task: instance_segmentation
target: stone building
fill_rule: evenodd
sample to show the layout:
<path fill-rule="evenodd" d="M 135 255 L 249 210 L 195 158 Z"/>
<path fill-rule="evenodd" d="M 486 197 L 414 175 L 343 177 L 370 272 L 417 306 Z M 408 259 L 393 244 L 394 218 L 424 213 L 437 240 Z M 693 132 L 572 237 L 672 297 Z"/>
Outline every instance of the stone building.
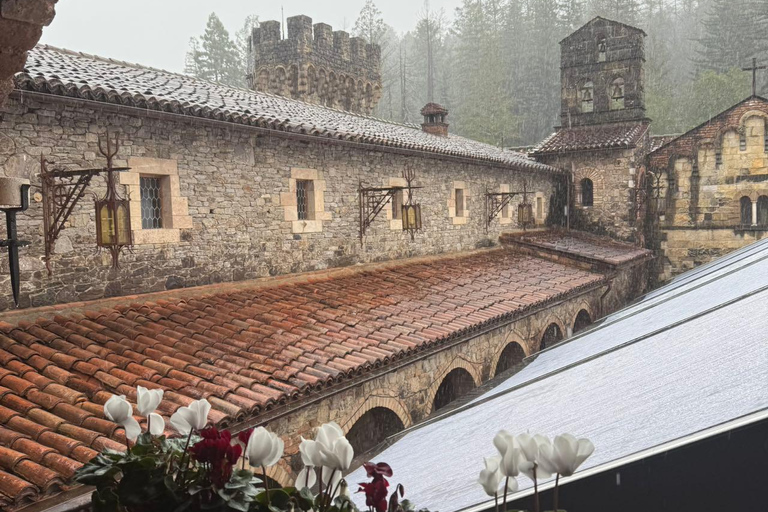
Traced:
<path fill-rule="evenodd" d="M 34 196 L 29 209 L 19 216 L 19 237 L 32 243 L 22 250 L 22 308 L 13 312 L 9 294 L 4 295 L 0 320 L 0 444 L 5 449 L 0 484 L 0 507 L 11 510 L 56 495 L 53 502 L 36 503 L 38 508 L 80 506 L 87 488 L 63 492 L 75 469 L 104 448 L 120 449 L 123 432 L 103 416 L 102 405 L 115 393 L 135 399 L 135 385 L 164 389 L 163 416 L 203 396 L 212 403 L 212 423 L 237 430 L 265 422 L 285 439 L 286 455 L 269 475 L 279 484 L 290 485 L 299 466 L 299 438 L 324 421 L 338 421 L 361 455 L 385 437 L 444 408 L 467 391 L 515 369 L 524 356 L 548 348 L 645 291 L 649 251 L 585 234 L 520 229 L 517 211 L 532 211 L 530 227 L 543 228 L 561 170 L 522 155 L 450 134 L 445 110 L 435 104 L 426 108 L 423 127 L 396 124 L 270 94 L 223 87 L 183 76 L 54 48 L 40 46 L 31 52 L 25 71 L 16 76 L 16 88 L 0 111 L 0 165 L 3 175 L 28 178 L 39 188 L 41 156 L 54 169 L 100 168 L 99 136 L 120 133 L 118 190 L 128 199 L 133 247 L 120 255 L 120 268 L 112 268 L 109 254 L 96 248 L 96 211 L 89 198 L 76 203 L 46 263 L 43 205 Z M 403 206 L 420 205 L 420 229 L 412 233 L 403 229 Z M 103 177 L 96 176 L 87 189 L 99 198 L 106 193 Z M 366 209 L 364 197 L 377 199 Z"/>
<path fill-rule="evenodd" d="M 636 221 L 636 173 L 648 150 L 650 135 L 650 121 L 645 115 L 643 66 L 644 62 L 644 32 L 631 26 L 597 17 L 561 41 L 561 124 L 552 135 L 540 143 L 531 154 L 538 160 L 570 172 L 571 185 L 572 225 L 635 243 L 643 225 Z"/>
<path fill-rule="evenodd" d="M 768 100 L 757 96 L 752 96 L 684 134 L 665 143 L 648 155 L 649 195 L 654 199 L 650 212 L 652 231 L 648 245 L 658 251 L 657 274 L 663 280 L 760 239 L 768 232 Z"/>
<path fill-rule="evenodd" d="M 333 31 L 331 26 L 323 23 L 312 24 L 312 18 L 301 15 L 287 18 L 287 37 L 282 38 L 280 21 L 263 21 L 254 29 L 249 40 L 248 83 L 251 89 L 358 113 L 370 114 L 378 103 L 381 94 L 380 49 L 378 45 L 366 43 L 365 38 L 351 37 L 345 31 Z"/>

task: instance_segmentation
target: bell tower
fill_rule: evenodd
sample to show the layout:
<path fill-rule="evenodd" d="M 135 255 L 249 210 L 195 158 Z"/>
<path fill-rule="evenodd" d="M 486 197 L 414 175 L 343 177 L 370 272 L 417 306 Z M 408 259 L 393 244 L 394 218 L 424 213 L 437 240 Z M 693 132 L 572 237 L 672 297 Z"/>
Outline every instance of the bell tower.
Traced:
<path fill-rule="evenodd" d="M 561 127 L 579 126 L 618 122 L 645 120 L 644 83 L 644 39 L 646 34 L 640 29 L 618 22 L 597 17 L 561 41 Z"/>

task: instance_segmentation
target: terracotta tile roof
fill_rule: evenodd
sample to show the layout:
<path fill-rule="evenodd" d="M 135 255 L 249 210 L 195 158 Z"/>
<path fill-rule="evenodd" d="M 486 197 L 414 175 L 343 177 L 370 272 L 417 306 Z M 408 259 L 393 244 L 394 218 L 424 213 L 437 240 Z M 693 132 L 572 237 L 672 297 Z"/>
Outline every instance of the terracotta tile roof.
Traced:
<path fill-rule="evenodd" d="M 517 243 L 526 246 L 539 248 L 558 253 L 565 254 L 569 257 L 600 262 L 615 266 L 652 257 L 653 251 L 629 244 L 618 242 L 612 239 L 575 231 L 571 231 L 567 233 L 548 232 L 535 232 L 523 235 L 511 234 L 502 236 L 502 242 L 510 244 Z"/>
<path fill-rule="evenodd" d="M 672 134 L 668 135 L 654 135 L 650 137 L 650 144 L 649 153 L 653 152 L 670 142 L 679 137 L 680 137 L 680 134 Z"/>
<path fill-rule="evenodd" d="M 419 126 L 395 123 L 259 92 L 220 85 L 183 75 L 43 45 L 39 45 L 30 52 L 24 72 L 15 76 L 18 89 L 204 118 L 299 134 L 429 152 L 490 162 L 520 169 L 559 173 L 558 169 L 537 162 L 527 156 L 454 135 L 443 137 L 424 133 Z"/>
<path fill-rule="evenodd" d="M 409 263 L 332 278 L 192 297 L 185 300 L 147 302 L 94 311 L 73 312 L 15 325 L 0 321 L 0 507 L 14 508 L 63 489 L 76 469 L 105 447 L 122 449 L 123 432 L 103 417 L 102 406 L 114 394 L 123 394 L 135 402 L 135 385 L 166 390 L 160 412 L 167 418 L 179 407 L 204 396 L 212 403 L 211 419 L 220 425 L 232 425 L 265 410 L 390 363 L 414 353 L 466 335 L 578 291 L 602 285 L 603 276 L 556 263 L 499 249 L 470 255 Z"/>
<path fill-rule="evenodd" d="M 635 147 L 650 126 L 646 123 L 617 123 L 613 124 L 590 126 L 583 126 L 559 129 L 539 144 L 532 153 L 533 156 L 576 151 L 627 148 Z"/>

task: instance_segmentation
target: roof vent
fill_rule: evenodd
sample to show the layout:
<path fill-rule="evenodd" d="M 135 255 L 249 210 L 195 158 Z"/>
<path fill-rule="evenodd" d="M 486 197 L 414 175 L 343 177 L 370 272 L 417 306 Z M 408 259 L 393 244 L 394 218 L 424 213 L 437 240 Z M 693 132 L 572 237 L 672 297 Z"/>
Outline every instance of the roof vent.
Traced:
<path fill-rule="evenodd" d="M 424 119 L 424 120 L 421 126 L 424 132 L 439 136 L 446 137 L 448 136 L 448 123 L 445 122 L 445 118 L 448 113 L 447 109 L 436 103 L 429 103 L 423 107 L 420 112 Z"/>

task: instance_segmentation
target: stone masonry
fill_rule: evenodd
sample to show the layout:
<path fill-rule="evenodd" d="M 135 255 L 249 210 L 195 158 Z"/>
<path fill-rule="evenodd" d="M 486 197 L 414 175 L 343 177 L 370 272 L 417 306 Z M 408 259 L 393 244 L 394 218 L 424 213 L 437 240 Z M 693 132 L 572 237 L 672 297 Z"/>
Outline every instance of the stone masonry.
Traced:
<path fill-rule="evenodd" d="M 29 210 L 19 217 L 19 237 L 32 243 L 21 251 L 22 284 L 21 305 L 26 307 L 110 297 L 313 270 L 422 255 L 446 253 L 494 245 L 502 229 L 498 218 L 485 233 L 484 198 L 485 190 L 521 190 L 525 178 L 529 191 L 549 199 L 552 191 L 550 174 L 533 174 L 490 165 L 461 162 L 433 155 L 409 156 L 370 147 L 302 141 L 270 135 L 241 126 L 177 117 L 173 119 L 143 111 L 116 113 L 116 107 L 21 95 L 11 98 L 0 114 L 0 165 L 7 176 L 26 177 L 39 186 L 39 155 L 69 169 L 104 166 L 97 149 L 98 136 L 118 126 L 125 142 L 116 164 L 131 166 L 167 179 L 173 209 L 170 227 L 149 235 L 134 233 L 135 247 L 120 256 L 120 270 L 111 270 L 109 254 L 96 248 L 94 205 L 88 197 L 79 203 L 56 245 L 50 278 L 43 263 L 42 205 L 33 199 Z M 400 178 L 406 166 L 416 173 L 414 201 L 421 204 L 423 225 L 414 242 L 382 212 L 374 222 L 362 244 L 359 235 L 358 185 L 383 186 Z M 295 176 L 311 176 L 310 169 L 324 188 L 321 220 L 295 221 L 285 213 L 296 204 L 283 204 L 295 195 Z M 465 220 L 455 224 L 449 204 L 455 181 L 467 186 Z M 100 197 L 105 193 L 104 178 L 95 178 L 89 191 Z M 125 176 L 120 190 L 127 194 L 136 181 Z M 13 307 L 8 293 L 0 301 L 0 310 Z M 5 266 L 0 286 L 10 287 Z M 519 200 L 517 196 L 508 209 L 515 213 Z M 504 230 L 515 229 L 516 223 L 504 224 Z"/>
<path fill-rule="evenodd" d="M 380 52 L 378 45 L 366 43 L 365 38 L 351 37 L 345 31 L 333 31 L 331 26 L 323 23 L 312 24 L 312 19 L 306 16 L 295 16 L 287 18 L 287 37 L 282 39 L 280 21 L 265 21 L 253 30 L 249 43 L 248 83 L 251 89 L 359 113 L 370 114 L 378 102 L 381 93 Z"/>

